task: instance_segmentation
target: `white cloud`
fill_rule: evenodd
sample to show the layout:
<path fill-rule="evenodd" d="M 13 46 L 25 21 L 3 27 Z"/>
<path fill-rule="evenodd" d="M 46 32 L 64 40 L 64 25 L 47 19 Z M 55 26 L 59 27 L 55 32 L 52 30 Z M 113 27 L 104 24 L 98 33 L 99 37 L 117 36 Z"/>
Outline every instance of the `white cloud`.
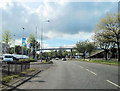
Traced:
<path fill-rule="evenodd" d="M 6 6 L 13 7 L 14 6 L 12 2 L 12 0 L 0 0 L 0 8 L 5 9 L 3 10 L 8 10 L 8 7 Z"/>
<path fill-rule="evenodd" d="M 49 38 L 47 39 L 53 39 L 57 37 L 58 38 L 60 38 L 68 40 L 76 40 L 74 39 L 79 40 L 84 40 L 88 39 L 91 40 L 91 36 L 95 33 L 91 32 L 90 33 L 88 32 L 80 32 L 76 34 L 68 34 L 60 32 L 55 32 L 54 30 L 54 33 L 50 31 L 47 33 L 45 33 L 45 36 Z"/>
<path fill-rule="evenodd" d="M 110 9 L 108 7 L 107 10 L 105 4 L 103 9 L 101 5 L 100 11 L 99 9 L 95 9 L 95 10 L 92 8 L 96 8 L 99 4 L 95 6 L 94 5 L 89 3 L 90 6 L 93 6 L 88 8 L 90 9 L 90 12 L 85 4 L 82 6 L 77 3 L 75 4 L 69 3 L 67 3 L 62 0 L 58 1 L 59 0 L 56 0 L 56 4 L 55 2 L 50 3 L 48 0 L 46 0 L 36 6 L 36 8 L 32 8 L 32 2 L 26 4 L 25 0 L 24 1 L 16 0 L 20 3 L 12 3 L 11 0 L 10 1 L 4 0 L 7 2 L 4 2 L 2 6 L 0 6 L 2 9 L 3 7 L 3 29 L 8 30 L 12 31 L 11 32 L 16 34 L 16 44 L 21 44 L 21 40 L 19 40 L 22 36 L 22 27 L 26 28 L 25 29 L 24 31 L 25 37 L 28 37 L 30 33 L 31 34 L 35 34 L 36 28 L 35 30 L 36 25 L 39 29 L 38 34 L 38 39 L 40 39 L 40 34 L 42 23 L 41 25 L 42 20 L 50 19 L 51 20 L 50 24 L 44 24 L 44 37 L 45 35 L 46 39 L 50 39 L 61 38 L 67 40 L 81 40 L 90 39 L 93 34 L 94 23 L 95 25 L 97 21 L 94 19 L 100 18 L 100 16 L 106 11 Z M 49 45 L 44 43 L 45 48 L 46 47 L 49 47 Z M 30 3 L 31 5 L 29 5 Z M 66 44 L 65 46 L 67 46 Z"/>

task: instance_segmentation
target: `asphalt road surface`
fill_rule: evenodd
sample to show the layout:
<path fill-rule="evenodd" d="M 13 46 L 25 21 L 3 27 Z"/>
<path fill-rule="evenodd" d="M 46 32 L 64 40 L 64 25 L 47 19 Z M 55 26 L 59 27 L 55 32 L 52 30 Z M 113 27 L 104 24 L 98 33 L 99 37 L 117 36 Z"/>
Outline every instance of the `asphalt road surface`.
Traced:
<path fill-rule="evenodd" d="M 93 63 L 84 62 L 72 61 L 67 61 L 56 60 L 52 61 L 54 62 L 53 66 L 52 66 L 48 69 L 40 73 L 36 76 L 27 82 L 18 87 L 20 89 L 116 89 L 120 88 L 120 86 L 118 84 L 118 68 L 117 66 L 113 66 L 101 64 Z"/>

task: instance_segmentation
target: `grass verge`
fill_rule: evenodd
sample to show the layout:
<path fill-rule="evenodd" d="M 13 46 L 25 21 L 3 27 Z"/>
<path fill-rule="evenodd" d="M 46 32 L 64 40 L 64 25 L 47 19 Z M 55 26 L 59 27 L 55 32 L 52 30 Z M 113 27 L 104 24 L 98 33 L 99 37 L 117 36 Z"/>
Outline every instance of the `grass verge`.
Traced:
<path fill-rule="evenodd" d="M 111 65 L 120 66 L 120 63 L 118 61 L 114 60 L 96 60 L 98 59 L 93 60 L 93 59 L 90 60 L 86 59 L 88 60 L 84 59 L 86 60 L 82 59 L 76 59 L 73 61 L 81 61 L 86 62 L 95 63 L 106 64 Z"/>
<path fill-rule="evenodd" d="M 52 64 L 54 62 L 50 61 L 46 62 L 45 60 L 45 62 L 41 62 L 41 63 L 48 64 Z"/>
<path fill-rule="evenodd" d="M 28 69 L 16 75 L 13 75 L 2 77 L 2 83 L 8 83 L 17 78 L 21 77 L 30 76 L 28 75 L 33 74 L 31 73 L 37 70 L 38 69 Z"/>
<path fill-rule="evenodd" d="M 17 78 L 20 76 L 18 75 L 10 75 L 12 76 L 7 76 L 2 78 L 2 82 L 5 83 L 7 83 L 11 81 L 12 79 Z"/>

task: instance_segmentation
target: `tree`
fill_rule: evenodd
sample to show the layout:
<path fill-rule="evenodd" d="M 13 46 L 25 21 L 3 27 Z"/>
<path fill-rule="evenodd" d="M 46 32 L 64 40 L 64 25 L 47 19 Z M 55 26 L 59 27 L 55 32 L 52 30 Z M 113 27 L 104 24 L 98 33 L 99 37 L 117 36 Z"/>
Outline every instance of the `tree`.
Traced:
<path fill-rule="evenodd" d="M 14 52 L 14 47 L 11 47 L 9 51 L 10 54 L 13 54 Z"/>
<path fill-rule="evenodd" d="M 17 54 L 21 54 L 21 46 L 20 45 L 16 45 L 15 48 L 16 55 Z"/>
<path fill-rule="evenodd" d="M 95 45 L 87 40 L 85 41 L 81 41 L 77 43 L 76 42 L 76 47 L 75 48 L 79 53 L 83 53 L 83 54 L 84 60 L 86 55 L 88 52 L 89 54 L 96 48 Z"/>
<path fill-rule="evenodd" d="M 110 47 L 114 45 L 110 42 L 109 41 L 109 40 L 104 38 L 104 33 L 103 33 L 96 31 L 94 36 L 94 40 L 95 42 L 98 47 L 104 50 L 104 55 L 106 56 L 104 56 L 107 61 L 108 57 L 108 55 L 109 49 L 112 48 Z"/>
<path fill-rule="evenodd" d="M 62 52 L 62 50 L 59 50 L 57 53 L 59 58 L 62 58 L 63 57 Z"/>
<path fill-rule="evenodd" d="M 39 48 L 40 44 L 39 45 L 38 41 L 35 40 L 35 35 L 34 34 L 30 34 L 28 41 L 30 42 L 32 49 L 33 47 L 33 53 L 32 51 L 33 57 L 34 58 L 35 58 L 36 50 Z"/>
<path fill-rule="evenodd" d="M 11 32 L 7 30 L 5 31 L 4 32 L 2 36 L 2 41 L 9 45 L 11 44 L 8 42 L 10 42 L 12 38 L 10 33 Z"/>
<path fill-rule="evenodd" d="M 56 56 L 56 52 L 52 50 L 51 50 L 48 55 L 52 58 L 55 58 Z"/>
<path fill-rule="evenodd" d="M 100 20 L 99 22 L 96 26 L 96 31 L 97 29 L 98 33 L 101 33 L 104 40 L 106 40 L 106 43 L 111 44 L 115 45 L 114 44 L 114 42 L 117 46 L 118 52 L 118 60 L 120 63 L 120 18 L 118 14 L 108 13 L 107 13 L 105 17 Z"/>
<path fill-rule="evenodd" d="M 66 51 L 65 50 L 62 54 L 64 58 L 69 55 L 67 54 L 71 54 L 70 53 Z"/>

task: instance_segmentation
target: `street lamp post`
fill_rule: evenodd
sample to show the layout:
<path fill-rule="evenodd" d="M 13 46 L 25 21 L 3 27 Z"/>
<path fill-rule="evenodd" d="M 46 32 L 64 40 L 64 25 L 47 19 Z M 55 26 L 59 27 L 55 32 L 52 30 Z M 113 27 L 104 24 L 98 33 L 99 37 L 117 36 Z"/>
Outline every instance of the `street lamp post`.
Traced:
<path fill-rule="evenodd" d="M 43 23 L 42 24 L 41 35 L 41 63 L 42 61 L 42 47 L 43 49 L 42 45 L 43 35 L 43 26 L 44 28 Z M 46 20 L 48 21 L 44 21 L 46 22 L 50 22 L 50 20 Z"/>
<path fill-rule="evenodd" d="M 36 39 L 35 50 L 35 61 L 37 61 L 37 26 L 36 28 Z"/>
<path fill-rule="evenodd" d="M 14 35 L 14 55 L 15 53 L 15 33 Z"/>
<path fill-rule="evenodd" d="M 23 29 L 23 33 L 22 40 L 23 42 L 24 35 L 24 28 L 21 29 Z M 23 43 L 22 44 L 22 59 L 23 57 Z"/>

